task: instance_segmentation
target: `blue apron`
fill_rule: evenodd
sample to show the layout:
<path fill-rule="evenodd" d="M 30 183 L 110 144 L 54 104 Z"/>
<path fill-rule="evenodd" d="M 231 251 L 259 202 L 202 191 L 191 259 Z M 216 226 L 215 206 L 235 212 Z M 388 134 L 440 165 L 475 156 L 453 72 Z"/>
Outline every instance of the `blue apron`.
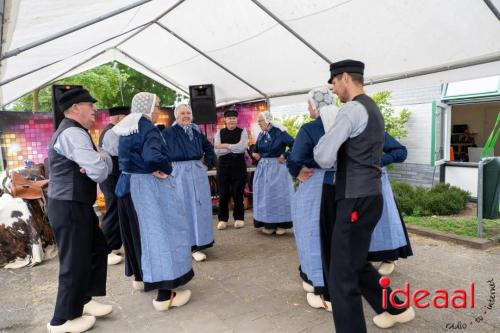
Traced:
<path fill-rule="evenodd" d="M 397 249 L 407 245 L 406 238 L 399 212 L 397 207 L 385 167 L 382 171 L 381 182 L 382 180 L 383 210 L 382 215 L 373 232 L 370 245 L 369 252 L 383 251 Z"/>
<path fill-rule="evenodd" d="M 291 201 L 293 193 L 293 182 L 285 163 L 278 162 L 278 158 L 261 158 L 256 169 L 253 180 L 253 216 L 255 220 L 264 223 L 280 223 L 292 221 L 291 214 Z"/>
<path fill-rule="evenodd" d="M 212 206 L 210 187 L 207 174 L 202 163 L 198 160 L 192 160 L 190 161 L 181 161 L 173 162 L 173 170 L 172 174 L 177 188 L 179 190 L 178 194 L 182 197 L 187 216 L 187 221 L 190 227 L 190 237 L 191 245 L 200 248 L 211 246 L 214 241 L 213 227 Z"/>
<path fill-rule="evenodd" d="M 175 280 L 185 275 L 192 269 L 191 248 L 189 232 L 189 227 L 186 221 L 185 211 L 182 199 L 179 195 L 172 177 L 162 180 L 150 174 L 131 174 L 130 179 L 131 196 L 137 213 L 139 223 L 142 253 L 141 260 L 143 275 L 143 281 L 149 283 Z"/>
<path fill-rule="evenodd" d="M 305 182 L 301 182 L 292 200 L 292 216 L 293 226 L 299 260 L 302 272 L 306 277 L 309 283 L 312 283 L 313 287 L 324 287 L 323 270 L 322 265 L 320 233 L 320 211 L 323 182 L 326 170 L 318 169 L 314 169 L 313 175 Z"/>

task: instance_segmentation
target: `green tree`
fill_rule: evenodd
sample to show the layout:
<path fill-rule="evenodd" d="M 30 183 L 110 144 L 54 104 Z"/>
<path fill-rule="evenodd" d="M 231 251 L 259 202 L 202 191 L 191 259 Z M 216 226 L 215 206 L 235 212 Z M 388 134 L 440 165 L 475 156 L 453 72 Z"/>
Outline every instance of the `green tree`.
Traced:
<path fill-rule="evenodd" d="M 381 91 L 371 95 L 372 98 L 379 107 L 383 115 L 385 123 L 385 129 L 392 137 L 399 138 L 406 137 L 408 133 L 406 129 L 406 124 L 410 118 L 411 112 L 406 109 L 401 110 L 398 115 L 395 115 L 395 111 L 392 107 L 392 105 L 389 101 L 390 97 L 390 91 Z M 287 129 L 287 131 L 291 136 L 295 138 L 301 126 L 306 123 L 312 121 L 307 112 L 301 115 L 286 117 L 280 120 Z M 342 104 L 338 98 L 337 101 L 337 107 L 341 108 Z"/>
<path fill-rule="evenodd" d="M 277 119 L 284 125 L 287 130 L 287 133 L 291 135 L 294 139 L 298 133 L 299 130 L 304 124 L 314 120 L 310 118 L 308 113 L 305 114 L 297 115 L 293 116 L 285 117 L 282 119 Z"/>
<path fill-rule="evenodd" d="M 144 91 L 153 93 L 157 95 L 161 101 L 161 105 L 173 105 L 175 101 L 176 95 L 175 91 L 157 82 L 129 67 L 119 63 L 117 66 L 121 73 L 129 77 L 122 84 L 123 97 L 125 105 L 130 105 L 133 97 L 136 94 Z"/>
<path fill-rule="evenodd" d="M 175 97 L 175 92 L 133 69 L 118 63 L 108 63 L 76 75 L 54 82 L 54 84 L 62 84 L 83 85 L 98 101 L 96 104 L 97 108 L 107 108 L 122 105 L 130 105 L 133 97 L 137 92 L 146 91 L 155 93 L 160 97 L 162 105 L 168 105 L 173 104 Z M 51 101 L 51 87 L 48 85 L 29 94 L 22 97 L 6 108 L 10 111 L 36 111 L 49 112 L 52 110 Z"/>
<path fill-rule="evenodd" d="M 399 113 L 399 115 L 394 115 L 395 111 L 392 107 L 392 105 L 389 101 L 390 95 L 390 91 L 382 91 L 375 93 L 371 96 L 380 109 L 383 115 L 385 123 L 385 130 L 392 136 L 396 138 L 400 138 L 408 136 L 408 132 L 406 129 L 406 124 L 411 116 L 411 112 L 406 109 L 402 109 Z"/>

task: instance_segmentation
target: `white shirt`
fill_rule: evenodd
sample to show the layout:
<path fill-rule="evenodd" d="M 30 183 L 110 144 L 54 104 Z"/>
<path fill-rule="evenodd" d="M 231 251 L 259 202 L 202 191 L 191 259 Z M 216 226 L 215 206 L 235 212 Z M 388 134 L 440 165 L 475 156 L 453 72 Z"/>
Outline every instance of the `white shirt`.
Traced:
<path fill-rule="evenodd" d="M 240 141 L 236 144 L 230 144 L 228 148 L 219 149 L 215 148 L 214 150 L 217 156 L 222 156 L 230 153 L 241 154 L 245 152 L 248 147 L 248 135 L 245 129 L 243 129 L 240 137 Z M 220 129 L 216 134 L 214 138 L 214 146 L 220 144 L 221 144 Z"/>
<path fill-rule="evenodd" d="M 345 141 L 350 138 L 353 138 L 361 134 L 366 128 L 368 121 L 368 112 L 362 104 L 356 101 L 352 101 L 345 104 L 339 111 L 336 117 L 333 125 L 320 139 L 318 143 L 314 148 L 314 160 L 317 162 L 319 166 L 326 169 L 336 167 L 337 157 L 338 150 Z"/>
<path fill-rule="evenodd" d="M 58 137 L 54 145 L 55 151 L 78 164 L 82 168 L 84 168 L 87 176 L 98 184 L 104 181 L 112 170 L 112 161 L 110 156 L 106 153 L 104 153 L 105 159 L 101 161 L 101 156 L 98 152 L 94 150 L 91 140 L 87 132 L 81 128 L 75 127 L 71 127 L 64 130 Z"/>

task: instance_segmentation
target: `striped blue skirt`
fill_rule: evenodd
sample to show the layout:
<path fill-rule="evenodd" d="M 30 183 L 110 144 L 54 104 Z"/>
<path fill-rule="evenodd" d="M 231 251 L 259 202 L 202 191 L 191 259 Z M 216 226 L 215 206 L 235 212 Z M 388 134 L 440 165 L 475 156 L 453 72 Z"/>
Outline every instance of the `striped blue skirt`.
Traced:
<path fill-rule="evenodd" d="M 190 229 L 186 221 L 185 210 L 181 198 L 178 194 L 174 180 L 170 177 L 164 180 L 158 178 L 150 174 L 131 174 L 130 181 L 131 196 L 136 210 L 139 223 L 142 254 L 141 255 L 141 263 L 143 274 L 143 281 L 167 289 L 172 289 L 189 281 L 193 275 L 191 254 Z"/>
<path fill-rule="evenodd" d="M 291 206 L 292 196 L 294 192 L 292 179 L 285 164 L 278 161 L 278 158 L 261 158 L 256 169 L 253 180 L 253 207 L 254 227 L 259 227 L 274 228 L 278 227 L 285 228 L 292 228 Z"/>
<path fill-rule="evenodd" d="M 314 169 L 314 174 L 305 182 L 301 182 L 292 199 L 292 215 L 293 227 L 302 278 L 317 290 L 324 288 L 324 282 L 321 252 L 320 229 L 320 211 L 323 181 L 326 170 Z"/>
<path fill-rule="evenodd" d="M 174 163 L 173 177 L 175 181 L 179 196 L 183 197 L 183 203 L 186 211 L 188 223 L 190 227 L 190 239 L 193 250 L 201 250 L 212 246 L 214 242 L 211 193 L 207 174 L 201 162 L 196 159 L 191 161 L 183 161 Z"/>
<path fill-rule="evenodd" d="M 394 197 L 386 170 L 383 168 L 381 180 L 382 182 L 383 206 L 383 210 L 382 215 L 373 232 L 369 250 L 368 260 L 373 261 L 396 260 L 400 257 L 406 258 L 407 256 L 412 255 L 411 248 L 405 227 L 396 203 Z"/>

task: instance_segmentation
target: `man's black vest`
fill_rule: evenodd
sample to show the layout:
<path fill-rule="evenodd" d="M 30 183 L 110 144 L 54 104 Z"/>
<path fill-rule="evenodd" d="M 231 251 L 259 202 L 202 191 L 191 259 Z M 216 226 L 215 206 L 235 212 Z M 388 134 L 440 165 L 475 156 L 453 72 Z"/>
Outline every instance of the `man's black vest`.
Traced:
<path fill-rule="evenodd" d="M 120 175 L 119 164 L 119 160 L 118 156 L 114 156 L 110 155 L 112 160 L 113 165 L 112 172 L 108 175 L 110 176 L 114 176 L 119 177 Z M 114 124 L 109 124 L 109 125 L 105 127 L 100 136 L 99 139 L 98 145 L 100 149 L 102 149 L 103 141 L 106 132 L 114 127 Z"/>
<path fill-rule="evenodd" d="M 364 94 L 362 94 L 352 99 L 362 104 L 366 110 L 368 115 L 368 121 L 365 130 L 359 135 L 353 138 L 350 138 L 343 143 L 338 152 L 337 168 L 336 175 L 336 199 L 353 198 L 357 198 L 371 196 L 381 194 L 381 159 L 384 141 L 384 119 L 378 107 L 370 97 Z"/>
<path fill-rule="evenodd" d="M 80 172 L 80 167 L 81 166 L 55 151 L 54 146 L 60 134 L 65 130 L 71 127 L 76 127 L 84 129 L 93 145 L 94 150 L 96 149 L 93 143 L 90 135 L 86 129 L 77 122 L 66 117 L 62 121 L 53 136 L 49 145 L 48 157 L 49 159 L 49 184 L 48 197 L 54 199 L 76 201 L 88 204 L 93 205 L 96 200 L 96 194 L 97 190 L 96 183 L 90 179 L 87 175 Z"/>
<path fill-rule="evenodd" d="M 246 172 L 246 165 L 244 155 L 244 153 L 239 154 L 229 153 L 219 157 L 218 165 L 219 169 L 235 169 Z M 233 144 L 237 144 L 241 139 L 241 135 L 244 129 L 237 127 L 233 130 L 229 130 L 226 128 L 222 129 L 220 132 L 221 143 Z"/>

